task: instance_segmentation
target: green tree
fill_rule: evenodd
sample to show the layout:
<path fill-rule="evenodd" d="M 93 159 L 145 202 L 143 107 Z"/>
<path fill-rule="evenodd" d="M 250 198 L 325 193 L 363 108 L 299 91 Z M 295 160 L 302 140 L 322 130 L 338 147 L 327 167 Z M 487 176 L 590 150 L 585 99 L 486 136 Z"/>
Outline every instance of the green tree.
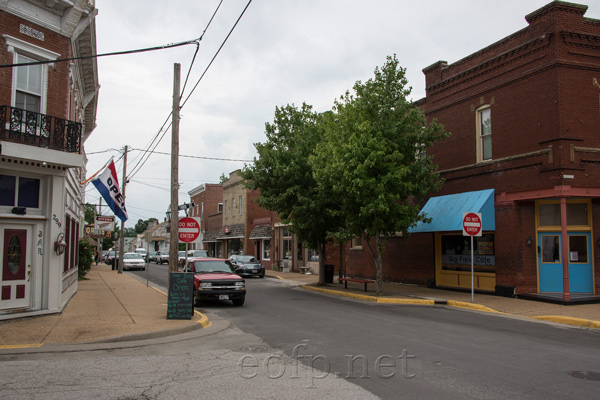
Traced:
<path fill-rule="evenodd" d="M 138 232 L 137 232 L 135 228 L 124 228 L 124 237 L 136 237 Z"/>
<path fill-rule="evenodd" d="M 317 144 L 323 137 L 324 120 L 329 116 L 313 112 L 311 105 L 303 104 L 301 108 L 290 105 L 276 109 L 273 123 L 266 123 L 265 131 L 267 139 L 265 143 L 256 143 L 255 147 L 259 157 L 254 159 L 254 164 L 244 167 L 241 176 L 245 179 L 247 188 L 260 190 L 258 203 L 261 207 L 277 212 L 283 223 L 292 224 L 292 230 L 303 243 L 319 251 L 319 284 L 325 284 L 324 279 L 325 245 L 330 236 L 329 232 L 340 226 L 333 213 L 337 203 L 323 188 L 319 188 L 313 177 L 312 167 L 309 163 L 309 157 L 314 154 Z"/>
<path fill-rule="evenodd" d="M 96 209 L 96 205 L 92 204 L 85 204 L 84 215 L 84 219 L 87 224 L 95 224 L 95 217 L 97 214 Z"/>
<path fill-rule="evenodd" d="M 135 226 L 135 230 L 136 234 L 140 234 L 144 232 L 147 228 L 147 222 L 141 219 L 139 219 Z"/>
<path fill-rule="evenodd" d="M 436 141 L 445 138 L 447 134 L 441 125 L 435 122 L 426 125 L 425 115 L 406 98 L 412 89 L 406 85 L 405 71 L 394 57 L 388 56 L 384 67 L 375 69 L 373 78 L 364 83 L 357 81 L 353 88 L 354 94 L 346 93 L 334 106 L 335 117 L 330 119 L 326 127 L 325 139 L 318 144 L 316 154 L 311 160 L 318 186 L 330 190 L 339 203 L 340 208 L 339 215 L 343 218 L 344 236 L 363 237 L 376 266 L 377 294 L 381 294 L 383 280 L 382 267 L 382 257 L 387 237 L 395 236 L 399 232 L 406 234 L 408 228 L 420 221 L 427 221 L 426 216 L 420 214 L 418 205 L 430 191 L 440 189 L 442 181 L 430 156 L 425 156 L 425 150 Z"/>
<path fill-rule="evenodd" d="M 224 174 L 226 173 L 222 173 L 220 177 L 219 178 L 219 184 L 221 184 L 227 180 L 230 179 Z"/>

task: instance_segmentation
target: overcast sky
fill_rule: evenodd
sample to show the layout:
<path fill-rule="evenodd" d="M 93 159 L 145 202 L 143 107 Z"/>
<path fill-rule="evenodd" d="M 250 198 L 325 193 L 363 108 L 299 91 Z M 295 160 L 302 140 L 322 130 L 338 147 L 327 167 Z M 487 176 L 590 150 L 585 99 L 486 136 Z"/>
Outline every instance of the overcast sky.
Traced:
<path fill-rule="evenodd" d="M 507 0 L 499 1 L 463 0 L 301 0 L 253 0 L 219 54 L 181 111 L 179 177 L 179 204 L 190 201 L 189 191 L 203 183 L 218 183 L 220 176 L 241 168 L 256 155 L 253 143 L 265 141 L 264 124 L 273 121 L 275 106 L 310 104 L 319 112 L 330 110 L 334 100 L 350 89 L 357 80 L 365 81 L 372 77 L 375 67 L 384 65 L 387 55 L 397 54 L 400 64 L 406 68 L 413 101 L 425 96 L 423 69 L 439 60 L 453 63 L 527 26 L 524 16 L 551 2 L 547 0 Z M 172 110 L 174 63 L 181 63 L 182 85 L 191 67 L 183 98 L 187 98 L 246 6 L 249 0 L 224 0 L 211 25 L 205 29 L 220 0 L 96 0 L 97 54 L 159 46 L 196 39 L 204 33 L 195 62 L 191 65 L 196 46 L 192 45 L 139 54 L 98 58 L 100 88 L 96 128 L 85 144 L 88 160 L 88 176 L 97 171 L 113 156 L 118 160 L 125 146 L 134 149 L 128 153 L 128 176 L 133 171 L 142 154 L 157 134 L 164 136 L 155 151 L 167 154 L 153 154 L 131 179 L 126 189 L 127 227 L 132 227 L 140 219 L 156 218 L 162 221 L 170 201 L 170 170 L 171 130 L 160 130 Z M 589 5 L 586 17 L 600 19 L 600 0 L 586 0 L 578 3 Z M 99 194 L 90 183 L 86 189 L 86 202 L 98 204 Z M 123 159 L 116 163 L 121 180 Z M 103 214 L 110 214 L 105 206 Z"/>

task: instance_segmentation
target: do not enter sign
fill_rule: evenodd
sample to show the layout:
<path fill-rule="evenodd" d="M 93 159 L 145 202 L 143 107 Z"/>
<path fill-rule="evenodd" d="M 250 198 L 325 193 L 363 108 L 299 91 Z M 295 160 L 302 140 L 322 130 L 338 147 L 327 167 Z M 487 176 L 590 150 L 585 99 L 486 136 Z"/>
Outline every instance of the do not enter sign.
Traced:
<path fill-rule="evenodd" d="M 467 212 L 463 212 L 463 236 L 482 236 L 482 221 L 480 213 Z"/>
<path fill-rule="evenodd" d="M 179 219 L 178 228 L 179 233 L 178 234 L 180 242 L 188 243 L 193 242 L 199 238 L 200 232 L 200 225 L 197 218 L 188 217 L 184 217 Z"/>

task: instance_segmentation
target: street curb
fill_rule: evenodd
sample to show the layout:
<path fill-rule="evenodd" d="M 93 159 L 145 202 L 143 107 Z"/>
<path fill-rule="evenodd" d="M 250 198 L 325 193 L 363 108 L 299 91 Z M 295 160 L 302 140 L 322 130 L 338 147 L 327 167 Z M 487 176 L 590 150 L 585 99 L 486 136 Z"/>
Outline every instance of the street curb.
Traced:
<path fill-rule="evenodd" d="M 592 320 L 576 318 L 572 317 L 560 316 L 535 316 L 529 318 L 535 319 L 572 325 L 583 327 L 596 329 L 600 329 L 600 321 L 596 321 Z"/>
<path fill-rule="evenodd" d="M 315 291 L 319 292 L 362 300 L 383 304 L 400 304 L 433 305 L 435 304 L 435 301 L 431 299 L 404 299 L 384 298 L 380 298 L 373 296 L 342 292 L 335 290 L 319 288 L 312 286 L 304 285 L 300 287 L 303 289 Z"/>
<path fill-rule="evenodd" d="M 478 304 L 452 300 L 448 300 L 446 304 L 453 307 L 471 309 L 479 311 L 480 311 L 503 314 L 508 314 L 503 312 Z"/>

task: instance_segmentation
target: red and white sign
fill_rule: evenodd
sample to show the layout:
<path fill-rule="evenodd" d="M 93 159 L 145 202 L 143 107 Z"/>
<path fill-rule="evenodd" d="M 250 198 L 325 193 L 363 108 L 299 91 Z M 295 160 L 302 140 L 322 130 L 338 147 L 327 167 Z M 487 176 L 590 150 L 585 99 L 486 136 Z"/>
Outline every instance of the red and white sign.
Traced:
<path fill-rule="evenodd" d="M 463 212 L 463 236 L 482 236 L 482 222 L 481 213 Z"/>
<path fill-rule="evenodd" d="M 179 219 L 178 227 L 179 235 L 179 242 L 189 243 L 193 242 L 197 240 L 200 234 L 200 227 L 199 218 L 188 217 L 184 217 Z"/>

